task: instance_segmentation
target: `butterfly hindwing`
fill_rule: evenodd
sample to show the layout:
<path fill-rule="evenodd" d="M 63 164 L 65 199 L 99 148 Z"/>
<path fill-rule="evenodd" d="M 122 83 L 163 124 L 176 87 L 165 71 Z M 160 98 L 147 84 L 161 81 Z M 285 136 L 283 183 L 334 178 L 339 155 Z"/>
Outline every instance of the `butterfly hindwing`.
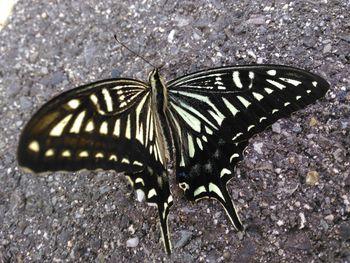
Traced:
<path fill-rule="evenodd" d="M 232 177 L 236 163 L 243 159 L 243 152 L 251 137 L 279 119 L 314 102 L 325 94 L 329 87 L 328 83 L 320 77 L 306 71 L 290 67 L 271 65 L 252 65 L 217 68 L 188 75 L 168 82 L 169 94 L 169 117 L 172 121 L 172 129 L 176 139 L 177 164 L 176 168 L 179 185 L 185 192 L 188 199 L 197 200 L 207 197 L 217 199 L 224 207 L 234 226 L 238 229 L 243 228 L 226 190 L 226 183 Z"/>

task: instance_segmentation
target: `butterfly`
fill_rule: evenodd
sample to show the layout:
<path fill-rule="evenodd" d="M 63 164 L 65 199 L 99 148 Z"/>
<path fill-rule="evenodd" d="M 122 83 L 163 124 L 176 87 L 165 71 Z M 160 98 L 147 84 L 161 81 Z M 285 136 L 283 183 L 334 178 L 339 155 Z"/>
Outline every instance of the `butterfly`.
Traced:
<path fill-rule="evenodd" d="M 252 136 L 279 120 L 323 97 L 329 88 L 327 81 L 315 74 L 293 67 L 278 65 L 244 65 L 213 68 L 186 75 L 165 83 L 156 68 L 149 75 L 149 83 L 127 78 L 107 79 L 78 87 L 63 93 L 49 101 L 36 112 L 23 129 L 20 137 L 18 149 L 18 164 L 26 171 L 36 173 L 52 171 L 78 171 L 83 169 L 94 170 L 101 169 L 124 173 L 136 190 L 139 198 L 156 205 L 158 209 L 161 232 L 166 253 L 171 253 L 171 245 L 167 219 L 173 200 L 169 187 L 169 164 L 173 163 L 177 183 L 184 193 L 188 200 L 196 201 L 205 198 L 217 199 L 225 210 L 235 229 L 242 231 L 243 227 L 226 187 L 227 182 L 233 177 L 236 164 L 243 159 L 243 152 Z"/>

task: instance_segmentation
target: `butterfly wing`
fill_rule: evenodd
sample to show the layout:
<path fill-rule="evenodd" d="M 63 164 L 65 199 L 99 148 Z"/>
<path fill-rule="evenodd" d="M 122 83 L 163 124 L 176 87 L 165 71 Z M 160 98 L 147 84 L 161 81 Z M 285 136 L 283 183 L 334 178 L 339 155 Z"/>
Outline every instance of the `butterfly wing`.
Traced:
<path fill-rule="evenodd" d="M 204 198 L 215 198 L 222 204 L 236 229 L 242 229 L 242 225 L 236 212 L 226 188 L 226 184 L 232 177 L 235 166 L 243 157 L 243 151 L 251 137 L 279 119 L 285 117 L 324 96 L 330 85 L 325 80 L 318 76 L 300 69 L 285 66 L 269 65 L 250 65 L 218 68 L 199 72 L 176 79 L 168 83 L 169 93 L 169 106 L 167 114 L 174 135 L 177 161 L 176 172 L 179 185 L 185 192 L 188 199 L 197 200 Z"/>
<path fill-rule="evenodd" d="M 172 204 L 172 198 L 170 193 L 164 152 L 159 149 L 164 143 L 160 137 L 157 122 L 157 118 L 151 107 L 150 87 L 142 82 L 126 79 L 117 79 L 115 80 L 105 80 L 76 88 L 57 96 L 46 104 L 35 114 L 22 131 L 18 149 L 18 163 L 25 170 L 37 173 L 52 171 L 78 171 L 84 169 L 93 170 L 102 169 L 125 173 L 136 190 L 144 195 L 147 202 L 154 203 L 158 206 L 162 233 L 164 237 L 166 249 L 170 252 L 170 242 L 168 237 L 167 218 L 169 209 Z"/>

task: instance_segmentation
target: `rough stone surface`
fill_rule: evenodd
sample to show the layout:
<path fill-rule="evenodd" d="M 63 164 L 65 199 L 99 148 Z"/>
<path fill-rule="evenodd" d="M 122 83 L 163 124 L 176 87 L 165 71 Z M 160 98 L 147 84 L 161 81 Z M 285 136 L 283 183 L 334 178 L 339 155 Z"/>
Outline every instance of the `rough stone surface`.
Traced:
<path fill-rule="evenodd" d="M 350 155 L 350 73 L 349 1 L 286 1 L 229 1 L 207 0 L 185 1 L 129 1 L 35 1 L 18 1 L 7 24 L 0 33 L 0 262 L 277 262 L 350 262 L 350 178 L 349 171 Z M 206 200 L 193 204 L 178 194 L 170 213 L 169 224 L 174 244 L 180 237 L 174 233 L 191 232 L 192 236 L 168 258 L 160 240 L 160 231 L 156 223 L 157 213 L 154 208 L 135 201 L 135 194 L 123 176 L 110 172 L 50 173 L 41 177 L 25 173 L 17 169 L 16 148 L 21 130 L 32 114 L 53 96 L 77 86 L 101 79 L 119 76 L 146 80 L 151 66 L 125 49 L 113 39 L 113 33 L 129 47 L 157 66 L 163 65 L 160 72 L 168 80 L 197 70 L 226 65 L 258 63 L 283 64 L 300 67 L 322 75 L 331 83 L 331 91 L 319 102 L 281 121 L 274 133 L 270 128 L 252 138 L 244 160 L 237 166 L 236 177 L 227 185 L 246 228 L 244 232 L 236 233 L 217 202 Z M 310 185 L 305 184 L 305 175 L 313 170 L 319 173 L 318 184 Z M 136 236 L 140 242 L 134 247 L 127 247 L 127 240 Z M 263 145 L 258 153 L 253 147 L 254 143 Z M 179 193 L 178 187 L 172 184 L 172 192 Z"/>

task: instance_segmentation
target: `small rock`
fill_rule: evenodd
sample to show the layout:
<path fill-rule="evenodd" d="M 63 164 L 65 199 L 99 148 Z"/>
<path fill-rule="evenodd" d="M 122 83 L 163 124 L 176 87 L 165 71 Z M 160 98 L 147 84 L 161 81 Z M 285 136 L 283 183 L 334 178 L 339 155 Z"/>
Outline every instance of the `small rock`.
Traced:
<path fill-rule="evenodd" d="M 339 230 L 339 234 L 340 236 L 344 241 L 349 240 L 350 240 L 350 223 L 348 222 L 349 223 L 344 223 L 340 225 Z"/>
<path fill-rule="evenodd" d="M 337 149 L 333 152 L 334 159 L 339 162 L 343 162 L 345 156 L 343 155 L 345 155 L 342 149 L 339 148 Z"/>
<path fill-rule="evenodd" d="M 325 220 L 321 219 L 320 222 L 321 227 L 325 230 L 328 230 L 329 226 Z"/>
<path fill-rule="evenodd" d="M 319 181 L 319 175 L 317 171 L 310 171 L 307 173 L 306 180 L 306 184 L 313 186 L 316 185 Z"/>
<path fill-rule="evenodd" d="M 304 213 L 300 212 L 299 214 L 300 220 L 300 225 L 299 229 L 303 229 L 305 227 L 306 219 Z"/>
<path fill-rule="evenodd" d="M 329 43 L 325 45 L 323 49 L 323 53 L 329 53 L 331 51 L 332 47 L 333 46 Z"/>
<path fill-rule="evenodd" d="M 30 109 L 32 106 L 32 102 L 27 98 L 29 97 L 22 96 L 24 97 L 20 97 L 20 106 L 23 111 Z"/>
<path fill-rule="evenodd" d="M 110 191 L 111 189 L 111 187 L 107 185 L 103 185 L 105 186 L 101 186 L 99 189 L 99 191 L 101 195 L 106 193 Z"/>
<path fill-rule="evenodd" d="M 263 154 L 262 149 L 261 149 L 263 145 L 263 143 L 254 143 L 253 146 L 254 149 L 257 153 L 262 154 Z"/>
<path fill-rule="evenodd" d="M 316 126 L 318 123 L 317 119 L 313 117 L 310 119 L 309 125 L 312 127 Z"/>
<path fill-rule="evenodd" d="M 261 25 L 265 24 L 265 17 L 263 16 L 251 16 L 246 22 L 246 24 L 253 25 Z"/>
<path fill-rule="evenodd" d="M 326 223 L 333 223 L 334 219 L 334 215 L 330 214 L 331 215 L 327 215 L 326 217 L 323 218 L 328 222 Z"/>
<path fill-rule="evenodd" d="M 117 78 L 121 76 L 121 72 L 120 71 L 116 69 L 112 69 L 111 72 L 111 78 Z"/>
<path fill-rule="evenodd" d="M 179 240 L 175 245 L 175 248 L 181 248 L 183 247 L 188 243 L 192 236 L 193 235 L 191 231 L 187 231 L 183 230 L 185 231 L 180 231 L 181 236 Z"/>
<path fill-rule="evenodd" d="M 135 238 L 128 239 L 126 243 L 126 246 L 129 247 L 137 247 L 139 243 L 139 238 L 137 237 L 133 237 Z"/>
<path fill-rule="evenodd" d="M 308 251 L 312 249 L 311 241 L 310 240 L 305 234 L 301 233 L 297 233 L 293 235 L 291 235 L 289 236 L 285 244 L 286 248 L 296 249 L 300 250 L 304 250 Z"/>
<path fill-rule="evenodd" d="M 279 134 L 280 132 L 281 134 L 281 127 L 279 123 L 277 122 L 278 123 L 274 123 L 272 126 L 272 131 Z"/>

